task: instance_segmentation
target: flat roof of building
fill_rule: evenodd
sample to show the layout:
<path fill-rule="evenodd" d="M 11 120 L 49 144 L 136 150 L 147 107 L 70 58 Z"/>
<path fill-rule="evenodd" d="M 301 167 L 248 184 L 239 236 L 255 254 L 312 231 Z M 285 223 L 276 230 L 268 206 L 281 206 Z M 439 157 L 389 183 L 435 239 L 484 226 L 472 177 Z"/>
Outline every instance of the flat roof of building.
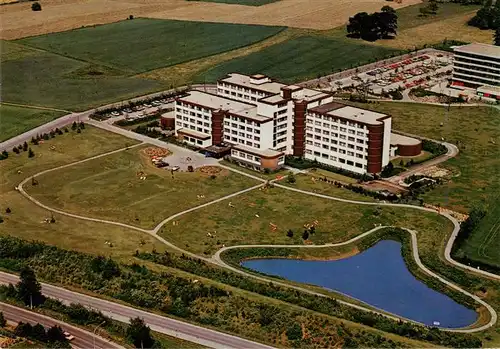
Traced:
<path fill-rule="evenodd" d="M 260 149 L 240 144 L 236 144 L 232 146 L 234 149 L 253 154 L 261 157 L 268 158 L 275 158 L 284 155 L 284 154 L 285 153 L 270 149 Z"/>
<path fill-rule="evenodd" d="M 202 132 L 200 132 L 186 128 L 180 128 L 182 129 L 178 129 L 177 132 L 178 133 L 184 134 L 201 140 L 206 140 L 210 138 L 211 136 L 206 134 Z"/>
<path fill-rule="evenodd" d="M 479 92 L 491 92 L 500 93 L 500 86 L 484 85 L 477 88 L 478 93 Z"/>
<path fill-rule="evenodd" d="M 456 52 L 461 52 L 481 55 L 496 58 L 500 58 L 500 46 L 497 46 L 480 43 L 473 43 L 467 45 L 461 46 L 454 48 L 455 53 Z"/>
<path fill-rule="evenodd" d="M 332 102 L 310 109 L 311 112 L 328 115 L 365 124 L 372 125 L 379 125 L 383 119 L 389 117 L 388 115 L 376 112 L 369 110 L 358 108 L 335 102 Z"/>
<path fill-rule="evenodd" d="M 269 81 L 271 82 L 266 82 L 259 84 L 255 84 L 251 82 L 252 77 L 264 78 L 265 76 L 261 74 L 250 76 L 245 75 L 237 73 L 229 73 L 228 76 L 220 80 L 220 81 L 234 84 L 240 86 L 244 86 L 249 88 L 266 92 L 270 94 L 279 94 L 282 87 L 287 86 L 277 82 Z"/>
<path fill-rule="evenodd" d="M 270 103 L 276 103 L 283 102 L 287 101 L 280 96 L 282 95 L 277 94 L 276 95 L 272 95 L 267 97 L 265 97 L 259 100 L 260 101 Z"/>
<path fill-rule="evenodd" d="M 406 136 L 394 133 L 391 132 L 390 143 L 392 145 L 417 145 L 421 143 L 419 139 Z"/>
<path fill-rule="evenodd" d="M 164 113 L 162 113 L 161 117 L 164 118 L 175 118 L 175 110 L 172 110 Z"/>
<path fill-rule="evenodd" d="M 179 98 L 179 100 L 213 109 L 221 109 L 226 110 L 230 113 L 259 122 L 264 122 L 272 119 L 257 114 L 257 108 L 255 105 L 233 100 L 220 96 L 196 90 L 191 90 L 187 96 Z"/>

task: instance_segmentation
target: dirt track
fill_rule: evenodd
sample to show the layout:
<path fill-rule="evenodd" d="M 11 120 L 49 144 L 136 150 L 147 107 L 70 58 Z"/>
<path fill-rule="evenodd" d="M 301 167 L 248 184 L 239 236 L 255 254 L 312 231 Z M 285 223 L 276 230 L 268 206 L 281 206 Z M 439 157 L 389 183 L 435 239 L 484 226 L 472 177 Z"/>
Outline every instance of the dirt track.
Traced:
<path fill-rule="evenodd" d="M 0 6 L 1 28 L 0 39 L 14 39 L 29 36 L 62 31 L 97 24 L 109 23 L 125 19 L 131 14 L 137 17 L 146 17 L 166 19 L 195 20 L 200 21 L 272 25 L 281 25 L 293 27 L 325 30 L 342 25 L 349 17 L 362 10 L 368 12 L 378 10 L 388 3 L 383 0 L 362 0 L 355 2 L 348 0 L 284 0 L 258 7 L 179 0 L 41 0 L 42 12 L 32 12 L 30 2 Z M 421 0 L 403 0 L 402 5 L 391 1 L 390 5 L 397 8 L 414 4 Z"/>

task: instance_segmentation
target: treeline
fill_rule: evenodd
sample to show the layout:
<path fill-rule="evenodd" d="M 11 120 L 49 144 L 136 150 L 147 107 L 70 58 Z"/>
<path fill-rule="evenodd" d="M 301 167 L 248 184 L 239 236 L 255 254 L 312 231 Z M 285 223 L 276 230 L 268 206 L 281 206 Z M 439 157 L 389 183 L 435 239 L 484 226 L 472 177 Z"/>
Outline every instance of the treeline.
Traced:
<path fill-rule="evenodd" d="M 200 280 L 181 277 L 165 272 L 157 272 L 138 264 L 127 265 L 118 263 L 106 257 L 98 257 L 77 252 L 64 250 L 38 242 L 30 242 L 12 237 L 0 237 L 0 268 L 12 271 L 20 271 L 28 266 L 34 270 L 37 276 L 49 282 L 80 288 L 120 300 L 141 307 L 163 312 L 181 318 L 242 336 L 269 343 L 279 342 L 280 346 L 318 348 L 333 346 L 366 347 L 402 347 L 403 343 L 387 339 L 366 329 L 351 328 L 336 320 L 305 310 L 275 305 L 266 301 L 247 298 Z M 325 314 L 330 304 L 322 299 L 315 301 L 316 307 L 322 307 Z M 364 316 L 353 313 L 352 320 Z M 379 324 L 387 320 L 380 317 Z M 396 332 L 397 325 L 392 325 Z"/>
<path fill-rule="evenodd" d="M 37 341 L 43 343 L 46 348 L 71 348 L 69 341 L 65 337 L 63 330 L 58 326 L 54 326 L 46 330 L 44 326 L 39 323 L 33 326 L 29 323 L 19 322 L 14 331 L 14 335 L 21 337 Z"/>
<path fill-rule="evenodd" d="M 328 297 L 322 297 L 276 285 L 271 282 L 267 283 L 261 282 L 234 272 L 227 271 L 210 265 L 200 260 L 191 258 L 184 255 L 179 256 L 166 252 L 162 254 L 154 253 L 136 253 L 137 257 L 170 267 L 180 269 L 190 273 L 215 280 L 229 285 L 300 306 L 312 310 L 343 319 L 356 322 L 388 332 L 418 340 L 429 341 L 436 344 L 454 347 L 476 347 L 481 345 L 481 341 L 472 336 L 441 331 L 437 329 L 413 324 L 395 321 L 374 313 L 361 311 L 338 303 L 335 299 Z M 280 248 L 275 249 L 263 248 L 243 248 L 229 250 L 224 253 L 224 259 L 235 266 L 239 266 L 240 261 L 249 258 L 282 257 L 292 257 L 297 255 L 297 250 Z M 400 236 L 399 230 L 386 230 L 379 233 L 378 239 L 389 234 Z M 439 290 L 444 289 L 444 284 L 432 284 Z M 460 301 L 470 305 L 470 300 L 461 297 Z M 402 234 L 407 238 L 407 233 L 402 230 Z M 412 255 L 408 255 L 406 259 L 410 260 Z M 448 294 L 454 291 L 446 289 Z M 454 295 L 459 298 L 461 294 Z M 409 245 L 409 240 L 404 242 Z"/>
<path fill-rule="evenodd" d="M 116 121 L 115 124 L 119 126 L 129 126 L 138 124 L 149 121 L 153 121 L 157 120 L 161 117 L 161 113 L 154 113 L 156 114 L 149 115 L 142 118 L 135 119 L 131 120 L 123 119 Z"/>
<path fill-rule="evenodd" d="M 492 0 L 488 0 L 484 2 L 484 3 L 482 8 L 477 12 L 475 16 L 468 21 L 468 25 L 480 28 L 481 29 L 496 29 L 500 28 L 500 2 L 496 0 L 494 5 Z"/>
<path fill-rule="evenodd" d="M 427 151 L 434 155 L 434 156 L 438 156 L 443 155 L 447 153 L 447 147 L 444 145 L 440 143 L 435 142 L 431 140 L 426 139 L 422 139 L 422 150 Z"/>
<path fill-rule="evenodd" d="M 349 18 L 349 22 L 347 25 L 347 32 L 349 37 L 360 38 L 369 41 L 374 41 L 385 38 L 391 38 L 396 35 L 398 17 L 395 10 L 389 6 L 383 6 L 380 12 L 375 12 L 371 14 L 364 12 L 357 13 L 355 16 Z"/>

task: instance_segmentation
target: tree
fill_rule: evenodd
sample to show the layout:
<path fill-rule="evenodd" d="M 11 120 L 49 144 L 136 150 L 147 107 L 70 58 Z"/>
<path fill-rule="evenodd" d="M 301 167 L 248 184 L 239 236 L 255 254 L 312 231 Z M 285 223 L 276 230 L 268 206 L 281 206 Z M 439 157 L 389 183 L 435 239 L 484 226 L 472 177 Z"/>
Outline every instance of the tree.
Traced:
<path fill-rule="evenodd" d="M 8 157 L 8 152 L 5 150 L 3 150 L 2 153 L 2 157 L 3 159 L 7 159 Z"/>
<path fill-rule="evenodd" d="M 42 8 L 39 2 L 34 2 L 36 3 L 33 3 L 31 7 L 32 11 L 41 11 L 42 9 Z"/>
<path fill-rule="evenodd" d="M 291 184 L 295 183 L 296 181 L 295 175 L 292 173 L 290 173 L 287 178 L 287 182 Z"/>
<path fill-rule="evenodd" d="M 10 208 L 11 207 L 7 207 L 5 211 L 7 214 L 11 213 L 12 212 Z"/>
<path fill-rule="evenodd" d="M 81 121 L 79 125 L 79 126 L 81 129 L 85 129 L 85 125 L 83 121 Z"/>
<path fill-rule="evenodd" d="M 302 339 L 303 334 L 301 325 L 296 322 L 295 322 L 287 328 L 286 333 L 288 340 L 293 341 Z"/>
<path fill-rule="evenodd" d="M 0 312 L 0 327 L 5 327 L 7 322 L 6 323 L 6 319 L 4 317 L 3 312 Z"/>
<path fill-rule="evenodd" d="M 71 127 L 72 130 L 76 130 L 77 129 L 77 125 L 76 121 L 74 121 Z"/>
<path fill-rule="evenodd" d="M 35 340 L 42 342 L 46 342 L 47 340 L 47 335 L 44 326 L 38 323 L 34 327 L 33 325 L 31 337 Z"/>
<path fill-rule="evenodd" d="M 19 322 L 14 331 L 14 333 L 16 336 L 23 337 L 30 337 L 32 333 L 32 328 L 31 324 L 27 323 Z"/>
<path fill-rule="evenodd" d="M 494 37 L 494 45 L 499 46 L 500 46 L 500 26 L 495 30 Z"/>
<path fill-rule="evenodd" d="M 309 234 L 308 230 L 304 230 L 303 234 L 302 235 L 303 240 L 307 240 L 309 238 Z"/>
<path fill-rule="evenodd" d="M 436 14 L 439 8 L 439 6 L 436 0 L 429 0 L 427 7 L 430 13 L 435 14 Z"/>
<path fill-rule="evenodd" d="M 130 324 L 126 332 L 128 340 L 137 348 L 150 348 L 154 345 L 154 340 L 151 335 L 149 327 L 145 324 L 143 319 L 137 317 L 130 320 Z"/>
<path fill-rule="evenodd" d="M 45 297 L 41 293 L 41 285 L 37 280 L 34 271 L 28 267 L 24 267 L 21 271 L 20 276 L 20 280 L 17 286 L 18 299 L 22 300 L 26 305 L 36 306 L 41 304 L 45 301 Z"/>
<path fill-rule="evenodd" d="M 28 149 L 28 143 L 25 141 L 23 144 L 23 151 L 27 151 Z"/>
<path fill-rule="evenodd" d="M 309 231 L 311 235 L 315 233 L 315 226 L 311 226 L 309 229 Z"/>
<path fill-rule="evenodd" d="M 381 176 L 385 178 L 386 177 L 388 177 L 392 175 L 394 168 L 394 166 L 391 161 L 390 163 L 389 161 L 388 165 L 385 166 L 381 173 Z"/>
<path fill-rule="evenodd" d="M 28 156 L 30 158 L 31 158 L 35 156 L 34 151 L 30 148 L 29 147 Z"/>
<path fill-rule="evenodd" d="M 65 337 L 64 332 L 61 327 L 60 327 L 56 325 L 53 326 L 47 330 L 47 341 L 50 342 L 63 342 L 68 340 Z"/>
<path fill-rule="evenodd" d="M 14 147 L 12 150 L 15 154 L 19 154 L 21 152 L 16 148 L 18 147 Z"/>
<path fill-rule="evenodd" d="M 294 234 L 292 230 L 290 228 L 287 232 L 287 236 L 291 238 L 291 236 L 292 238 Z"/>

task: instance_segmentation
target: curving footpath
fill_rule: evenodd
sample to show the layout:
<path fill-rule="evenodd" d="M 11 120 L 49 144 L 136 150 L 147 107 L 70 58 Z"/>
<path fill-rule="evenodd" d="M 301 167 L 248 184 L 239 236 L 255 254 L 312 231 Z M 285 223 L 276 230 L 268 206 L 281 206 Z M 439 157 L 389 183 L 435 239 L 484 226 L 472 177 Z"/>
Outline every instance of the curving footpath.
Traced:
<path fill-rule="evenodd" d="M 41 203 L 27 193 L 23 187 L 31 178 L 51 172 L 112 154 L 141 145 L 141 144 L 116 150 L 72 163 L 42 171 L 23 180 L 16 189 L 29 200 L 40 207 L 59 214 L 83 220 L 115 225 L 149 234 L 173 249 L 190 256 L 228 269 L 243 275 L 267 282 L 271 279 L 252 274 L 226 264 L 220 257 L 221 252 L 229 249 L 255 247 L 317 248 L 330 246 L 334 247 L 347 244 L 362 238 L 382 228 L 378 227 L 340 244 L 313 245 L 242 245 L 223 248 L 210 258 L 202 257 L 181 248 L 164 239 L 157 234 L 164 224 L 189 212 L 217 203 L 258 188 L 265 185 L 266 180 L 226 166 L 218 165 L 227 169 L 258 180 L 263 183 L 197 206 L 178 213 L 166 218 L 151 230 L 145 229 L 122 223 L 77 215 L 52 208 Z M 458 221 L 447 213 L 441 213 L 429 208 L 405 204 L 396 204 L 392 203 L 359 201 L 339 198 L 298 189 L 279 184 L 272 180 L 275 186 L 284 189 L 325 199 L 348 203 L 363 205 L 400 207 L 414 209 L 439 214 L 445 217 L 453 223 L 454 229 L 446 245 L 444 256 L 447 262 L 457 267 L 471 271 L 493 279 L 500 280 L 500 275 L 498 275 L 464 265 L 451 258 L 451 248 L 460 228 Z M 423 271 L 452 288 L 470 297 L 487 309 L 490 314 L 490 321 L 486 324 L 476 328 L 448 329 L 441 329 L 446 331 L 466 333 L 470 333 L 482 331 L 494 325 L 497 320 L 497 314 L 491 306 L 476 296 L 462 289 L 458 286 L 444 279 L 424 266 L 419 257 L 416 233 L 408 229 L 403 228 L 411 234 L 413 256 L 417 264 Z M 379 314 L 395 320 L 412 321 L 384 311 L 378 311 L 344 301 L 336 300 L 340 303 L 360 310 Z M 328 296 L 308 289 L 273 280 L 273 283 L 292 288 L 311 294 L 324 297 Z"/>

